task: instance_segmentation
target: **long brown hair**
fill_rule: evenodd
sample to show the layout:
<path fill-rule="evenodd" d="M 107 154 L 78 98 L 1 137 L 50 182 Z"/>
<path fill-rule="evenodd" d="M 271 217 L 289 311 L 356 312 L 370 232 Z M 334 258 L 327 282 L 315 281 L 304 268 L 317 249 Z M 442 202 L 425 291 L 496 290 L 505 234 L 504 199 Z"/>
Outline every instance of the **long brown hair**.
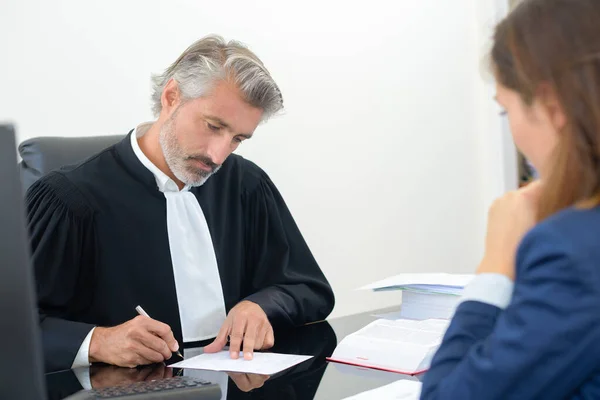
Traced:
<path fill-rule="evenodd" d="M 538 215 L 538 221 L 565 208 L 597 196 L 600 192 L 600 0 L 525 0 L 496 27 L 491 55 L 496 78 L 502 85 L 519 93 L 525 103 L 532 104 L 542 86 L 549 86 L 557 98 L 567 118 L 567 127 L 560 134 L 544 184 Z"/>

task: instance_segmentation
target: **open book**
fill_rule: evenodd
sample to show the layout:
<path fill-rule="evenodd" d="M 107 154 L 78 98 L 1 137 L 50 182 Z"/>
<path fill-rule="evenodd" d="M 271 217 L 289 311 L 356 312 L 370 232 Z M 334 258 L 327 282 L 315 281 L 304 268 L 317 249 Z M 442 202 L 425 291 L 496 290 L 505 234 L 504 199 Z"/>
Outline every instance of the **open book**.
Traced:
<path fill-rule="evenodd" d="M 433 319 L 418 321 L 399 319 L 401 320 L 385 320 L 379 319 L 345 338 L 339 343 L 329 361 L 394 372 L 409 375 L 415 375 L 425 372 L 429 367 L 432 358 L 439 346 L 450 321 Z"/>

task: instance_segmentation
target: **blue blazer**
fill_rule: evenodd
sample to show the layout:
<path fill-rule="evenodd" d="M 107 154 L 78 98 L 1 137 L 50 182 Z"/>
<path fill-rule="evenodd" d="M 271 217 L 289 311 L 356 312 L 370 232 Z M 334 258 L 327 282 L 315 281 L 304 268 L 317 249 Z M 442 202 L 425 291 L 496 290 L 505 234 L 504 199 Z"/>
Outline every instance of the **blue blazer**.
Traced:
<path fill-rule="evenodd" d="M 532 399 L 600 399 L 600 208 L 581 210 L 571 208 L 558 213 L 543 221 L 526 234 L 518 249 L 516 259 L 516 276 L 513 297 L 505 310 L 478 301 L 466 301 L 458 307 L 439 349 L 432 361 L 430 370 L 424 375 L 421 399 L 485 400 Z"/>

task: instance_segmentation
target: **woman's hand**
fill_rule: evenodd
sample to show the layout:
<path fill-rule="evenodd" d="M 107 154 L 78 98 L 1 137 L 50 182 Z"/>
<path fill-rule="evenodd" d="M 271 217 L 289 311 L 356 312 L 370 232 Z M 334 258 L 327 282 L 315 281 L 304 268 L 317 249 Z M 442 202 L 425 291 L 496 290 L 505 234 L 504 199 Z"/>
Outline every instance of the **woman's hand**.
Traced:
<path fill-rule="evenodd" d="M 484 257 L 476 273 L 496 273 L 503 274 L 513 281 L 515 276 L 515 259 L 518 246 L 524 236 L 536 223 L 536 218 L 542 186 L 541 181 L 535 181 L 520 189 L 509 192 L 495 201 L 490 208 L 488 215 L 488 222 Z"/>

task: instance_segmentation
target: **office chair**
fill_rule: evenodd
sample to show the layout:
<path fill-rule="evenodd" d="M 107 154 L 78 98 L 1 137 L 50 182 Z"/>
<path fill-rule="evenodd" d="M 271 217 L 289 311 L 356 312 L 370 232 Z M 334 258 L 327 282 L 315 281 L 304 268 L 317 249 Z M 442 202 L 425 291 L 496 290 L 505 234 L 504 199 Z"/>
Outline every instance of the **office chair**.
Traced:
<path fill-rule="evenodd" d="M 19 145 L 18 150 L 22 160 L 19 164 L 20 174 L 24 192 L 36 181 L 45 174 L 55 169 L 82 161 L 108 147 L 118 142 L 123 139 L 126 135 L 113 135 L 109 136 L 71 137 L 38 137 L 29 139 L 23 142 Z"/>

